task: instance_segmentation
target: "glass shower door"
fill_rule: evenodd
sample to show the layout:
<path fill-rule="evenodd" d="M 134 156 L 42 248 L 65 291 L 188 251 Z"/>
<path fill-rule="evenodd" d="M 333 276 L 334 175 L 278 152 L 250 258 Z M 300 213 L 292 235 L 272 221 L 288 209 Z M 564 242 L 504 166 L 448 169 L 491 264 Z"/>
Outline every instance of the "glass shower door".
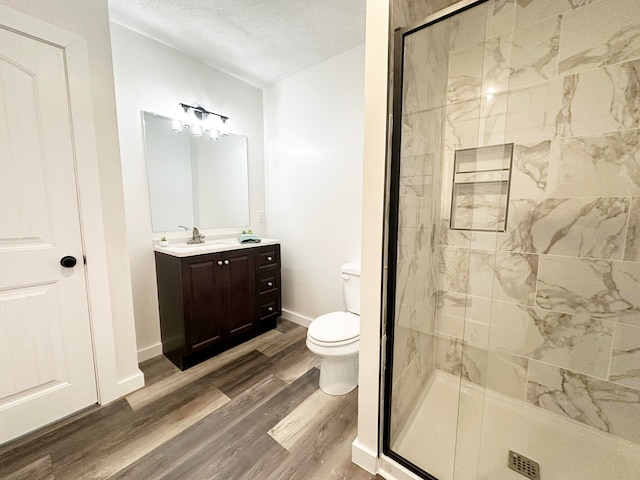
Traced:
<path fill-rule="evenodd" d="M 640 90 L 640 51 L 629 40 L 640 33 L 640 2 L 630 0 L 587 2 L 492 0 L 460 2 L 395 34 L 393 135 L 390 177 L 384 453 L 426 478 L 465 480 L 515 480 L 519 478 L 611 480 L 639 478 L 640 464 L 640 205 L 640 115 L 628 106 Z"/>
<path fill-rule="evenodd" d="M 470 403 L 463 393 L 473 391 L 481 400 L 486 348 L 470 348 L 486 341 L 486 329 L 477 328 L 478 322 L 485 319 L 487 304 L 471 298 L 468 272 L 475 231 L 486 232 L 485 247 L 494 250 L 496 230 L 504 230 L 512 149 L 501 146 L 477 150 L 479 109 L 478 88 L 466 81 L 462 72 L 470 59 L 482 66 L 482 57 L 474 59 L 476 51 L 467 49 L 485 35 L 485 25 L 468 18 L 462 30 L 458 16 L 443 16 L 414 31 L 397 33 L 395 94 L 394 125 L 390 217 L 389 277 L 387 333 L 389 341 L 387 367 L 385 447 L 388 454 L 426 478 L 449 479 L 459 478 L 456 451 L 468 460 L 474 455 L 477 463 L 482 402 Z M 463 51 L 454 69 L 450 72 L 452 49 Z"/>

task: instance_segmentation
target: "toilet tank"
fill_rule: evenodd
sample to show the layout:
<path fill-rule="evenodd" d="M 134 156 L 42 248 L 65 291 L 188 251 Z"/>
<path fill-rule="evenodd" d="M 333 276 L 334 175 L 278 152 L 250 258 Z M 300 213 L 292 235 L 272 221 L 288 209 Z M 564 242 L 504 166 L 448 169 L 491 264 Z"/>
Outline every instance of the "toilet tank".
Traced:
<path fill-rule="evenodd" d="M 356 263 L 345 263 L 341 268 L 343 283 L 343 295 L 347 312 L 348 311 L 358 315 L 360 314 L 360 279 L 361 265 Z"/>

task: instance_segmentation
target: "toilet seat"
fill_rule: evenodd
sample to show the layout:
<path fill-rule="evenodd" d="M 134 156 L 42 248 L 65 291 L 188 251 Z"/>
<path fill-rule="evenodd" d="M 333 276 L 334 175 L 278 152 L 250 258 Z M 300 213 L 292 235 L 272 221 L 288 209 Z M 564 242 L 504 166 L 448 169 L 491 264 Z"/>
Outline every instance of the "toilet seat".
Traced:
<path fill-rule="evenodd" d="M 312 321 L 308 329 L 308 340 L 319 346 L 336 347 L 353 343 L 359 341 L 359 335 L 360 317 L 350 312 L 338 311 L 325 314 Z"/>

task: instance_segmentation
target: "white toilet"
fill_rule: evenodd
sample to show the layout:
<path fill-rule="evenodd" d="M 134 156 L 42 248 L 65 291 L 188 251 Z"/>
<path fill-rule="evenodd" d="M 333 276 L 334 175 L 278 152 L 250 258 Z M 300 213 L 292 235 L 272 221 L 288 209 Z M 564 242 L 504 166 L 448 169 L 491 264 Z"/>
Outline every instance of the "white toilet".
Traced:
<path fill-rule="evenodd" d="M 347 311 L 338 311 L 325 314 L 318 317 L 312 321 L 308 329 L 306 344 L 310 350 L 321 358 L 319 387 L 322 391 L 330 395 L 343 395 L 353 390 L 358 385 L 358 363 L 360 316 L 360 264 L 349 263 L 342 265 L 343 295 Z"/>

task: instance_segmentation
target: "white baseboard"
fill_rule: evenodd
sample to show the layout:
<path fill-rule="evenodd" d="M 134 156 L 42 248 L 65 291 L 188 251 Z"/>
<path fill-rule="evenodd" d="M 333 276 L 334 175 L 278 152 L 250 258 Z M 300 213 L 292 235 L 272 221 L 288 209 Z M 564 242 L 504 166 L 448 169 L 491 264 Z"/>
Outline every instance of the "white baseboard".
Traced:
<path fill-rule="evenodd" d="M 375 474 L 377 469 L 377 452 L 371 450 L 362 446 L 359 442 L 357 437 L 352 444 L 352 462 L 364 469 L 370 473 Z"/>
<path fill-rule="evenodd" d="M 138 350 L 137 355 L 138 363 L 151 359 L 162 354 L 162 343 L 157 343 L 157 344 Z"/>
<path fill-rule="evenodd" d="M 139 369 L 137 373 L 125 379 L 119 381 L 118 384 L 119 395 L 122 397 L 134 391 L 144 387 L 145 383 L 144 378 L 144 374 Z"/>
<path fill-rule="evenodd" d="M 312 319 L 308 317 L 289 311 L 285 309 L 282 309 L 282 313 L 281 317 L 292 322 L 297 324 L 308 328 L 311 323 Z"/>

